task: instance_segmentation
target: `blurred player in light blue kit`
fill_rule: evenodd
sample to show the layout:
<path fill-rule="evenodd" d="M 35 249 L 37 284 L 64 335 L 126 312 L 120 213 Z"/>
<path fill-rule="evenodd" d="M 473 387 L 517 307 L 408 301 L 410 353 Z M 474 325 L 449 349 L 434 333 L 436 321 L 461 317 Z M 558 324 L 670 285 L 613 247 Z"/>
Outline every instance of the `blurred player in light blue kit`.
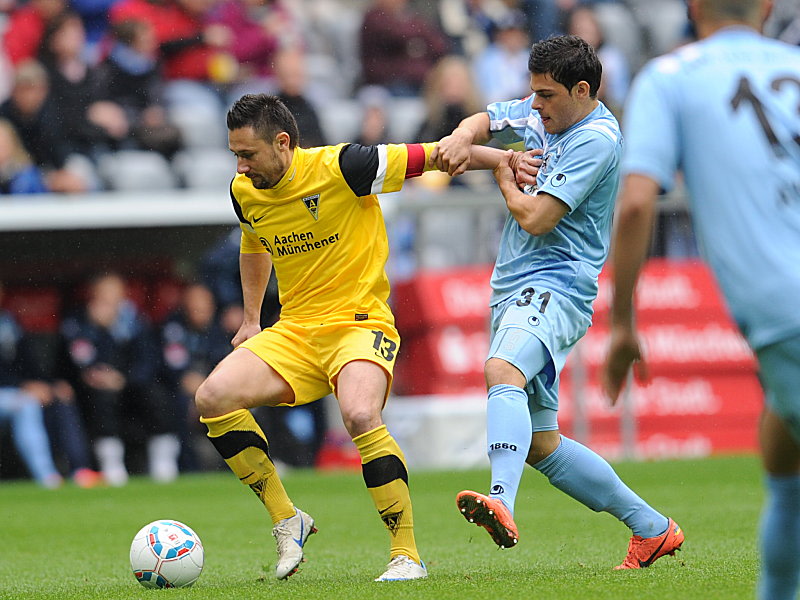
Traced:
<path fill-rule="evenodd" d="M 618 397 L 632 363 L 643 359 L 636 331 L 632 298 L 640 268 L 647 254 L 657 193 L 673 186 L 677 169 L 684 174 L 695 229 L 705 258 L 713 269 L 733 316 L 757 355 L 767 402 L 761 424 L 761 442 L 769 497 L 762 517 L 759 598 L 773 600 L 795 598 L 800 574 L 800 445 L 800 249 L 800 49 L 763 37 L 758 32 L 772 7 L 769 0 L 689 0 L 689 10 L 700 40 L 650 62 L 637 78 L 626 108 L 626 150 L 623 165 L 624 180 L 613 243 L 614 295 L 610 352 L 604 371 L 604 388 L 614 402 Z"/>
<path fill-rule="evenodd" d="M 554 486 L 595 511 L 608 512 L 626 524 L 633 532 L 626 557 L 617 569 L 642 568 L 680 548 L 685 536 L 674 521 L 656 511 L 624 484 L 609 464 L 592 450 L 560 434 L 557 416 L 559 375 L 569 352 L 591 324 L 592 304 L 598 292 L 598 276 L 608 253 L 613 205 L 618 190 L 622 140 L 616 119 L 596 97 L 601 80 L 601 65 L 592 47 L 576 36 L 561 36 L 534 44 L 529 59 L 532 95 L 525 99 L 493 103 L 486 112 L 469 116 L 433 150 L 432 159 L 452 176 L 469 167 L 470 144 L 485 144 L 492 136 L 509 145 L 523 141 L 527 149 L 544 149 L 535 185 L 520 190 L 509 160 L 518 172 L 529 172 L 525 160 L 511 154 L 493 171 L 509 209 L 492 278 L 492 340 L 484 372 L 488 389 L 487 440 L 492 473 L 490 495 L 466 490 L 457 495 L 457 505 L 466 519 L 485 528 L 498 546 L 511 548 L 519 539 L 512 512 L 525 461 L 545 475 Z"/>

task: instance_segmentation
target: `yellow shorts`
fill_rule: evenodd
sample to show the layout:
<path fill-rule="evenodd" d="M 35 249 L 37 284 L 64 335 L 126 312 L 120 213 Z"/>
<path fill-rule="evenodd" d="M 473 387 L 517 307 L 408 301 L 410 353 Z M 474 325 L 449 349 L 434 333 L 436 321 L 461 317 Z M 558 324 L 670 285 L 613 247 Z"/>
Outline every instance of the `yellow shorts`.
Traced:
<path fill-rule="evenodd" d="M 322 398 L 333 392 L 335 388 L 334 381 L 344 365 L 355 360 L 368 360 L 381 366 L 387 373 L 387 397 L 392 384 L 393 370 L 400 342 L 399 335 L 394 326 L 384 321 L 369 319 L 362 321 L 340 321 L 321 325 L 315 322 L 279 321 L 243 343 L 238 347 L 247 348 L 263 360 L 288 382 L 295 394 L 295 405 L 306 404 Z"/>

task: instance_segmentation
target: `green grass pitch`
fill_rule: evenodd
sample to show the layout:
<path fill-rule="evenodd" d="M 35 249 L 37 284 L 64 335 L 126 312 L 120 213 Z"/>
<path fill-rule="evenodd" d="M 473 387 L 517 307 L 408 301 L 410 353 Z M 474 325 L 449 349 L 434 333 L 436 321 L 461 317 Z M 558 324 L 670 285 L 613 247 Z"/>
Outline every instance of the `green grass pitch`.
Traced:
<path fill-rule="evenodd" d="M 430 574 L 427 580 L 404 583 L 372 583 L 388 562 L 388 539 L 358 473 L 291 472 L 283 479 L 295 503 L 316 518 L 320 533 L 310 538 L 301 570 L 287 581 L 276 581 L 271 573 L 276 557 L 269 519 L 255 497 L 229 473 L 184 476 L 174 484 L 158 485 L 137 477 L 126 488 L 83 490 L 68 486 L 56 491 L 44 491 L 28 483 L 4 482 L 0 486 L 0 598 L 78 600 L 153 599 L 416 599 L 457 600 L 573 599 L 612 600 L 663 598 L 736 600 L 753 598 L 758 566 L 756 532 L 763 496 L 760 470 L 757 457 L 726 457 L 713 459 L 616 464 L 619 473 L 642 497 L 683 526 L 687 538 L 682 551 L 640 571 L 612 571 L 625 555 L 629 531 L 608 514 L 595 514 L 549 486 L 543 476 L 528 468 L 517 500 L 516 519 L 520 532 L 520 544 L 512 550 L 499 550 L 482 529 L 466 523 L 455 508 L 454 495 L 463 488 L 486 490 L 489 472 L 411 472 L 417 540 Z M 205 570 L 193 588 L 174 590 L 146 590 L 137 583 L 129 570 L 128 553 L 131 537 L 147 522 L 163 518 L 174 518 L 189 524 L 200 535 L 206 550 Z"/>

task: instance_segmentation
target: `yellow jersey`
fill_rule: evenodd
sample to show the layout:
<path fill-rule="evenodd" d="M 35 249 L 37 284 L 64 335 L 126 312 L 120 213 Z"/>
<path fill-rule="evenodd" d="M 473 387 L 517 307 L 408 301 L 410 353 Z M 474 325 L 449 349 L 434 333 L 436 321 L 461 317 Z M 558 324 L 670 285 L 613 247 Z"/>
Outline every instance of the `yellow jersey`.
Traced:
<path fill-rule="evenodd" d="M 348 144 L 305 149 L 295 148 L 289 169 L 277 185 L 270 189 L 256 189 L 246 175 L 238 174 L 231 183 L 230 195 L 242 230 L 240 252 L 245 253 L 270 252 L 278 283 L 281 318 L 309 319 L 337 317 L 349 320 L 383 319 L 393 323 L 393 317 L 387 303 L 390 289 L 385 270 L 389 249 L 384 221 L 376 194 L 394 192 L 401 189 L 405 180 L 433 168 L 428 166 L 428 158 L 436 143 L 365 146 Z"/>

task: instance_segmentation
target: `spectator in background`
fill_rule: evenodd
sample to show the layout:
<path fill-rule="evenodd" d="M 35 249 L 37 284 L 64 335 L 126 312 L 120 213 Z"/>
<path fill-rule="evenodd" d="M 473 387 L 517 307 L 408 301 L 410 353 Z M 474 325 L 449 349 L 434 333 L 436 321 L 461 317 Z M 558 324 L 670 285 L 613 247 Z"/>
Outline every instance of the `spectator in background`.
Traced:
<path fill-rule="evenodd" d="M 224 147 L 225 131 L 221 124 L 224 111 L 223 88 L 235 82 L 238 74 L 238 63 L 228 50 L 232 42 L 232 34 L 230 28 L 217 23 L 207 23 L 215 0 L 122 0 L 111 9 L 111 22 L 116 23 L 129 19 L 143 19 L 153 26 L 159 46 L 159 56 L 162 62 L 165 82 L 164 97 L 171 121 L 180 128 L 183 141 L 187 147 Z"/>
<path fill-rule="evenodd" d="M 275 72 L 277 87 L 276 94 L 286 106 L 296 119 L 301 136 L 299 143 L 300 147 L 308 148 L 321 146 L 326 144 L 316 110 L 304 95 L 307 79 L 306 74 L 305 55 L 298 47 L 281 51 L 275 59 Z"/>
<path fill-rule="evenodd" d="M 427 117 L 415 139 L 425 141 L 438 140 L 450 134 L 464 118 L 482 110 L 485 105 L 477 88 L 468 62 L 460 56 L 450 55 L 441 59 L 429 73 L 422 91 L 427 110 Z"/>
<path fill-rule="evenodd" d="M 92 65 L 99 63 L 106 49 L 104 46 L 109 29 L 109 10 L 119 0 L 69 0 L 69 7 L 81 17 L 86 33 L 86 41 L 85 56 Z"/>
<path fill-rule="evenodd" d="M 40 169 L 33 164 L 14 127 L 10 122 L 4 119 L 0 119 L 0 194 L 19 194 L 44 193 L 49 191 L 45 181 L 44 176 Z"/>
<path fill-rule="evenodd" d="M 427 77 L 423 92 L 427 116 L 415 138 L 426 141 L 438 140 L 450 134 L 463 119 L 484 109 L 485 105 L 476 86 L 469 63 L 462 56 L 450 55 L 440 60 Z M 420 183 L 434 187 L 461 186 L 486 187 L 494 182 L 491 176 L 487 171 L 470 171 L 459 177 L 449 177 L 445 173 L 431 172 L 421 179 Z M 397 252 L 393 260 L 393 266 L 411 261 L 414 255 L 413 236 L 393 231 L 393 252 Z M 398 223 L 399 231 L 408 230 L 408 225 L 404 228 L 402 224 Z"/>
<path fill-rule="evenodd" d="M 74 193 L 86 192 L 96 185 L 97 178 L 91 163 L 86 157 L 70 153 L 64 130 L 64 122 L 55 103 L 50 96 L 47 72 L 40 63 L 32 60 L 20 64 L 17 69 L 10 98 L 0 106 L 0 117 L 6 119 L 13 125 L 35 165 L 44 172 L 48 188 L 53 192 Z"/>
<path fill-rule="evenodd" d="M 438 13 L 439 21 L 443 30 L 453 43 L 452 52 L 457 53 L 471 59 L 488 45 L 493 31 L 495 21 L 510 9 L 505 2 L 487 2 L 483 0 L 441 0 L 438 4 Z"/>
<path fill-rule="evenodd" d="M 182 444 L 181 466 L 187 470 L 197 470 L 200 466 L 197 455 L 196 440 L 207 444 L 205 429 L 201 424 L 192 400 L 199 386 L 220 360 L 231 351 L 230 337 L 216 319 L 216 303 L 210 289 L 202 284 L 191 284 L 183 290 L 181 304 L 178 310 L 168 318 L 160 328 L 160 341 L 163 365 L 163 379 L 177 409 L 177 421 Z"/>
<path fill-rule="evenodd" d="M 153 27 L 147 21 L 130 19 L 116 23 L 112 28 L 113 38 L 108 56 L 95 70 L 94 83 L 97 97 L 114 103 L 122 108 L 130 125 L 130 141 L 136 149 L 155 150 L 170 159 L 181 147 L 181 137 L 179 129 L 169 122 L 161 97 L 163 85 L 158 64 L 158 45 Z"/>
<path fill-rule="evenodd" d="M 299 43 L 292 14 L 281 0 L 224 0 L 211 10 L 208 21 L 225 27 L 232 33 L 228 49 L 238 62 L 239 68 L 236 88 L 231 94 L 272 91 L 274 87 L 275 61 L 278 52 L 284 48 L 298 47 Z"/>
<path fill-rule="evenodd" d="M 629 87 L 631 74 L 627 59 L 623 52 L 615 46 L 606 42 L 602 29 L 593 8 L 589 6 L 578 6 L 567 15 L 567 33 L 581 37 L 594 47 L 603 67 L 603 77 L 598 93 L 598 98 L 619 117 Z"/>
<path fill-rule="evenodd" d="M 254 409 L 254 416 L 271 444 L 271 457 L 280 466 L 303 468 L 314 467 L 320 450 L 322 446 L 327 428 L 326 405 L 323 398 L 319 401 L 297 407 L 269 407 L 265 406 Z"/>
<path fill-rule="evenodd" d="M 29 0 L 29 2 L 19 5 L 11 14 L 3 35 L 3 43 L 6 55 L 14 66 L 18 66 L 25 61 L 36 58 L 48 23 L 55 17 L 65 11 L 67 7 L 67 0 Z"/>
<path fill-rule="evenodd" d="M 419 94 L 427 72 L 448 50 L 447 38 L 435 25 L 421 17 L 409 7 L 408 0 L 373 0 L 364 17 L 361 30 L 360 47 L 362 70 L 362 83 L 382 85 L 394 96 L 414 96 Z"/>
<path fill-rule="evenodd" d="M 44 406 L 44 420 L 54 453 L 58 459 L 57 464 L 63 463 L 71 478 L 76 485 L 83 488 L 92 488 L 105 484 L 102 475 L 93 469 L 89 439 L 73 387 L 64 379 L 48 377 L 40 382 L 38 389 L 40 393 L 39 398 Z"/>
<path fill-rule="evenodd" d="M 555 35 L 563 34 L 564 12 L 570 10 L 577 4 L 579 0 L 521 0 L 520 7 L 527 17 L 528 29 L 534 42 L 542 40 Z"/>
<path fill-rule="evenodd" d="M 15 445 L 18 453 L 25 463 L 31 475 L 37 483 L 47 488 L 58 488 L 62 483 L 62 478 L 56 469 L 52 456 L 49 440 L 44 423 L 42 406 L 36 396 L 37 384 L 29 377 L 28 369 L 32 364 L 25 358 L 22 347 L 23 331 L 9 312 L 0 309 L 0 424 L 10 421 Z M 0 284 L 0 302 L 4 291 Z"/>
<path fill-rule="evenodd" d="M 149 472 L 153 479 L 160 482 L 170 481 L 177 477 L 180 442 L 174 430 L 175 410 L 162 386 L 157 383 L 158 351 L 149 325 L 127 296 L 126 284 L 118 274 L 103 274 L 90 281 L 88 301 L 82 311 L 63 320 L 62 329 L 66 363 L 69 367 L 71 383 L 78 393 L 78 401 L 91 426 L 94 450 L 105 480 L 112 486 L 121 486 L 128 482 L 128 470 L 125 460 L 125 441 L 133 442 L 144 428 L 146 438 Z M 125 425 L 132 420 L 136 425 L 136 431 L 126 430 Z"/>
<path fill-rule="evenodd" d="M 48 73 L 50 84 L 50 93 L 62 124 L 62 132 L 69 152 L 97 158 L 100 153 L 118 149 L 129 133 L 130 125 L 122 108 L 116 103 L 101 99 L 97 93 L 93 71 L 83 55 L 86 39 L 82 21 L 76 13 L 66 12 L 55 17 L 49 22 L 44 34 L 38 56 Z"/>
<path fill-rule="evenodd" d="M 357 99 L 362 110 L 361 126 L 355 143 L 366 146 L 389 143 L 388 105 L 391 99 L 390 95 L 385 88 L 375 85 L 370 85 L 360 89 L 357 95 Z"/>
<path fill-rule="evenodd" d="M 530 46 L 525 17 L 520 11 L 510 11 L 496 23 L 493 40 L 484 50 L 475 57 L 474 66 L 476 82 L 484 99 L 489 103 L 510 98 L 522 98 L 530 94 L 530 76 L 528 70 L 528 58 Z"/>
<path fill-rule="evenodd" d="M 235 59 L 226 51 L 232 40 L 231 30 L 226 26 L 218 24 L 206 24 L 215 0 L 120 0 L 110 10 L 110 21 L 116 23 L 131 19 L 148 21 L 154 29 L 164 67 L 164 76 L 168 81 L 185 80 L 199 82 L 209 85 L 216 83 L 228 83 L 234 80 L 238 66 Z"/>
<path fill-rule="evenodd" d="M 241 305 L 243 300 L 242 295 L 238 263 L 241 232 L 239 228 L 235 227 L 219 239 L 204 255 L 200 260 L 199 268 L 201 281 L 211 289 L 213 293 L 218 306 L 223 308 L 234 305 Z M 232 330 L 232 336 L 239 329 L 240 323 Z M 268 303 L 274 311 L 276 301 Z"/>

